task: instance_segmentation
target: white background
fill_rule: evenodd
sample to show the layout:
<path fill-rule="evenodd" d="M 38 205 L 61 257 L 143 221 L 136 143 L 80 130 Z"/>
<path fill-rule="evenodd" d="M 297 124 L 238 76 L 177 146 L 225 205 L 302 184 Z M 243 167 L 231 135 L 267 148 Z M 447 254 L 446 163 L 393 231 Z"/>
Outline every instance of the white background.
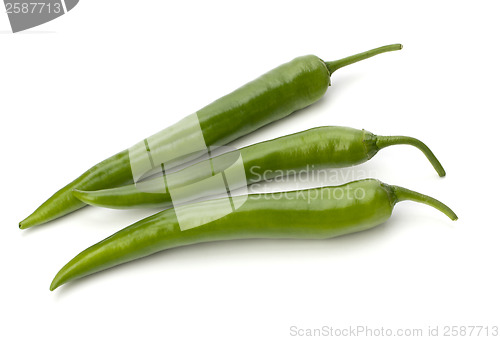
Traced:
<path fill-rule="evenodd" d="M 215 338 L 224 339 L 290 339 L 290 326 L 302 328 L 365 326 L 375 328 L 423 328 L 425 335 L 429 326 L 500 326 L 498 260 L 500 256 L 498 210 L 498 133 L 500 61 L 498 7 L 494 1 L 461 2 L 341 1 L 219 1 L 177 2 L 107 0 L 95 1 L 82 0 L 72 11 L 58 19 L 20 34 L 12 34 L 6 14 L 0 13 L 0 96 L 2 159 L 1 225 L 0 338 L 29 339 L 49 336 L 53 339 L 138 338 L 177 339 Z M 137 220 L 150 215 L 153 211 L 115 211 L 90 207 L 46 225 L 21 232 L 17 224 L 50 195 L 92 165 L 171 124 L 265 72 L 300 55 L 314 54 L 328 61 L 390 43 L 403 43 L 403 51 L 384 54 L 337 71 L 324 98 L 314 105 L 231 144 L 238 147 L 317 126 L 336 125 L 363 128 L 378 134 L 402 134 L 419 138 L 428 144 L 447 170 L 446 178 L 439 178 L 420 151 L 405 145 L 384 150 L 363 166 L 340 171 L 343 175 L 368 173 L 388 183 L 407 187 L 443 200 L 459 214 L 455 223 L 431 208 L 411 202 L 398 203 L 389 222 L 367 232 L 324 241 L 248 240 L 197 245 L 167 251 L 88 277 L 49 292 L 49 283 L 60 268 L 80 251 Z"/>

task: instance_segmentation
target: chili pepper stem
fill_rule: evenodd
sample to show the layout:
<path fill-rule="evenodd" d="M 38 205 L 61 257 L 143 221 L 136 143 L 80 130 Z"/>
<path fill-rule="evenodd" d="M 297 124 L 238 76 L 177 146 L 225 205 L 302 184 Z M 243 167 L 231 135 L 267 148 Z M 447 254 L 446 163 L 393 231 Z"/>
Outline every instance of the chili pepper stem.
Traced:
<path fill-rule="evenodd" d="M 419 140 L 415 138 L 404 136 L 377 136 L 376 146 L 380 149 L 390 146 L 395 145 L 410 145 L 415 147 L 419 149 L 425 155 L 432 165 L 440 177 L 443 177 L 447 174 L 439 161 L 433 153 L 424 143 Z"/>
<path fill-rule="evenodd" d="M 458 219 L 457 215 L 447 206 L 443 203 L 431 197 L 408 189 L 397 186 L 390 186 L 396 198 L 396 202 L 408 200 L 428 205 L 440 211 L 446 215 L 452 220 L 454 221 Z"/>
<path fill-rule="evenodd" d="M 402 44 L 391 44 L 393 45 L 388 45 L 377 48 L 357 54 L 344 58 L 334 61 L 329 62 L 325 62 L 330 74 L 331 75 L 338 69 L 343 67 L 371 57 L 385 52 L 400 50 L 403 48 Z"/>

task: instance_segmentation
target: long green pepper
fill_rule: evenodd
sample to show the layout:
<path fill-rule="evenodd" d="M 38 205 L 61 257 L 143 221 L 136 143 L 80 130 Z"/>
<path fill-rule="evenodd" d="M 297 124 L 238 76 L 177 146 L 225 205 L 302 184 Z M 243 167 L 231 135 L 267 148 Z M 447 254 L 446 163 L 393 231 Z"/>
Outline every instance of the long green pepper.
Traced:
<path fill-rule="evenodd" d="M 439 210 L 453 220 L 457 219 L 455 213 L 445 205 L 435 199 L 401 187 L 388 185 L 373 179 L 352 182 L 338 187 L 327 187 L 281 193 L 249 195 L 243 205 L 233 212 L 215 220 L 207 222 L 205 213 L 199 212 L 196 204 L 185 206 L 189 213 L 189 222 L 193 227 L 183 230 L 174 209 L 168 209 L 133 224 L 83 251 L 65 265 L 57 274 L 53 280 L 49 290 L 53 290 L 65 283 L 163 250 L 186 245 L 213 241 L 254 238 L 278 238 L 323 239 L 370 229 L 388 220 L 396 203 L 405 200 L 410 200 L 426 204 Z M 219 211 L 224 215 L 225 199 L 205 201 L 203 206 L 213 214 Z"/>
<path fill-rule="evenodd" d="M 264 180 L 269 180 L 284 173 L 296 173 L 303 170 L 347 167 L 363 163 L 370 159 L 381 149 L 392 145 L 407 144 L 414 146 L 421 150 L 433 165 L 439 176 L 444 176 L 445 172 L 440 163 L 429 148 L 423 143 L 415 138 L 403 136 L 377 136 L 367 131 L 343 127 L 327 126 L 315 128 L 252 145 L 239 150 L 242 160 L 246 177 L 246 183 L 240 183 L 244 186 Z M 169 182 L 166 175 L 164 179 L 145 180 L 140 186 L 133 184 L 115 188 L 93 191 L 74 190 L 74 195 L 86 204 L 109 208 L 122 209 L 169 206 L 173 202 L 168 187 L 163 186 L 161 191 L 147 191 L 140 188 L 153 188 L 156 183 L 162 185 Z M 203 166 L 202 162 L 208 163 L 212 166 L 225 163 L 217 160 L 223 156 L 218 156 L 211 160 L 206 160 L 195 164 L 175 174 L 183 181 L 176 186 L 186 186 L 200 181 L 207 178 L 207 173 L 197 170 Z M 213 168 L 216 173 L 224 171 L 224 168 Z"/>
<path fill-rule="evenodd" d="M 185 123 L 189 119 L 198 121 L 206 146 L 222 146 L 267 124 L 285 117 L 293 112 L 312 104 L 322 97 L 330 84 L 330 77 L 337 69 L 384 52 L 399 50 L 403 47 L 399 43 L 375 49 L 332 62 L 326 62 L 313 55 L 299 57 L 274 69 L 231 93 L 217 100 L 190 116 L 149 138 L 156 140 L 163 153 L 175 153 L 179 148 L 188 147 L 192 143 L 194 131 L 191 125 Z M 79 177 L 58 191 L 18 225 L 22 229 L 45 223 L 84 207 L 86 205 L 73 195 L 73 189 L 86 190 L 99 190 L 128 184 L 133 182 L 129 150 L 124 150 L 91 168 Z M 138 155 L 146 160 L 148 155 Z"/>

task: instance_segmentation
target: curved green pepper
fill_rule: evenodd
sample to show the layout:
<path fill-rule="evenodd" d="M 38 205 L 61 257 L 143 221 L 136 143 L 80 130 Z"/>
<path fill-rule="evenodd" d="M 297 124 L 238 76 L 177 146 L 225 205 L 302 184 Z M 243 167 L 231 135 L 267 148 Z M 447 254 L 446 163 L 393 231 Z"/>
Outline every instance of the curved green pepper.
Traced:
<path fill-rule="evenodd" d="M 430 197 L 400 187 L 387 185 L 373 179 L 352 182 L 341 186 L 287 192 L 249 195 L 244 203 L 231 213 L 225 215 L 226 199 L 218 199 L 204 202 L 200 205 L 194 204 L 185 206 L 187 220 L 182 221 L 183 225 L 189 224 L 189 228 L 184 228 L 179 221 L 180 211 L 169 209 L 135 223 L 83 251 L 64 266 L 56 275 L 50 287 L 53 290 L 65 283 L 102 270 L 170 248 L 210 241 L 255 238 L 285 238 L 322 239 L 365 230 L 376 226 L 389 219 L 396 203 L 405 200 L 411 200 L 429 205 L 439 210 L 453 220 L 457 219 L 455 213 L 444 204 Z M 208 214 L 216 215 L 220 210 L 222 218 L 210 219 Z M 200 212 L 199 207 L 204 207 L 204 211 Z"/>
<path fill-rule="evenodd" d="M 328 126 L 315 128 L 252 145 L 239 150 L 246 175 L 246 182 L 242 186 L 266 180 L 289 173 L 297 173 L 304 170 L 347 167 L 363 163 L 369 160 L 381 149 L 388 146 L 399 144 L 408 144 L 417 147 L 424 153 L 440 176 L 445 176 L 445 171 L 430 149 L 422 142 L 414 138 L 402 136 L 377 136 L 367 131 L 343 127 Z M 108 208 L 121 209 L 170 206 L 173 201 L 167 186 L 162 187 L 162 192 L 144 191 L 135 184 L 114 188 L 92 191 L 75 190 L 74 195 L 86 204 Z M 178 172 L 177 176 L 182 179 L 182 183 L 176 186 L 188 185 L 204 179 L 211 175 L 195 170 L 204 165 L 198 163 Z M 163 180 L 156 179 L 143 182 L 141 187 L 153 187 L 155 183 L 163 184 L 168 176 Z M 211 162 L 207 160 L 202 161 L 212 166 L 225 163 L 217 161 L 220 155 Z M 214 168 L 215 173 L 225 170 Z M 198 193 L 198 197 L 204 197 Z"/>
<path fill-rule="evenodd" d="M 315 102 L 324 95 L 330 83 L 330 76 L 337 69 L 384 52 L 399 50 L 403 47 L 399 43 L 375 49 L 332 62 L 323 62 L 320 58 L 310 55 L 297 58 L 276 68 L 229 94 L 219 99 L 170 127 L 147 139 L 154 139 L 163 154 L 175 153 L 177 149 L 189 148 L 198 133 L 190 122 L 196 121 L 202 134 L 206 146 L 220 146 L 249 133 L 269 123 L 280 119 Z M 85 204 L 73 196 L 72 189 L 89 190 L 98 190 L 132 183 L 133 177 L 129 155 L 129 150 L 125 150 L 94 166 L 68 185 L 58 191 L 18 225 L 22 229 L 48 222 L 82 208 Z M 147 157 L 142 154 L 137 157 Z"/>

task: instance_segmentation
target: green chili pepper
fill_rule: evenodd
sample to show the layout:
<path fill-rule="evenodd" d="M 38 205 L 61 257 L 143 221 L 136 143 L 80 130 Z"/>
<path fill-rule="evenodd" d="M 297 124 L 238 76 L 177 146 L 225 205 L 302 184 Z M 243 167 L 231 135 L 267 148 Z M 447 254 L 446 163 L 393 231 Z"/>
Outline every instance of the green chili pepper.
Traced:
<path fill-rule="evenodd" d="M 376 226 L 388 220 L 396 203 L 405 200 L 410 200 L 426 204 L 439 210 L 453 220 L 457 219 L 455 213 L 444 204 L 432 198 L 401 187 L 391 186 L 372 179 L 353 182 L 335 187 L 326 187 L 297 191 L 249 195 L 239 208 L 226 215 L 227 199 L 218 199 L 184 206 L 181 210 L 168 209 L 131 225 L 83 251 L 64 266 L 55 277 L 50 287 L 51 291 L 69 281 L 170 248 L 211 241 L 253 238 L 282 238 L 323 239 L 365 230 Z"/>
<path fill-rule="evenodd" d="M 170 127 L 145 140 L 143 144 L 153 141 L 163 154 L 176 154 L 179 149 L 190 148 L 201 130 L 205 146 L 220 146 L 258 129 L 263 126 L 286 116 L 315 102 L 323 96 L 330 84 L 330 77 L 333 72 L 342 67 L 384 52 L 399 50 L 403 47 L 399 43 L 375 49 L 332 62 L 323 62 L 320 58 L 310 55 L 297 58 L 270 71 L 262 76 L 212 103 Z M 130 161 L 130 150 L 125 150 L 96 165 L 53 195 L 28 217 L 18 225 L 23 229 L 47 222 L 82 208 L 85 204 L 73 196 L 72 189 L 89 190 L 99 190 L 132 183 L 133 177 Z"/>
<path fill-rule="evenodd" d="M 259 182 L 288 174 L 296 174 L 301 171 L 306 170 L 347 167 L 365 162 L 372 158 L 379 150 L 385 147 L 398 144 L 408 144 L 417 147 L 424 153 L 440 176 L 445 176 L 445 171 L 430 149 L 423 143 L 415 138 L 400 136 L 377 136 L 367 131 L 343 127 L 319 127 L 248 146 L 239 150 L 244 168 L 246 180 L 241 186 Z M 86 204 L 110 208 L 121 209 L 167 206 L 171 205 L 172 199 L 168 187 L 163 184 L 168 182 L 167 177 L 160 179 L 156 178 L 142 183 L 139 187 L 135 184 L 114 188 L 95 191 L 74 190 L 74 195 Z M 216 174 L 226 169 L 215 167 L 226 163 L 217 160 L 223 156 L 217 156 L 212 161 L 206 160 L 182 170 L 176 174 L 182 181 L 178 186 L 186 186 L 209 177 L 212 174 L 197 170 L 205 167 L 203 163 L 207 163 Z M 154 189 L 155 185 L 161 186 L 160 190 L 143 190 L 142 188 Z M 196 191 L 197 197 L 204 197 Z"/>

